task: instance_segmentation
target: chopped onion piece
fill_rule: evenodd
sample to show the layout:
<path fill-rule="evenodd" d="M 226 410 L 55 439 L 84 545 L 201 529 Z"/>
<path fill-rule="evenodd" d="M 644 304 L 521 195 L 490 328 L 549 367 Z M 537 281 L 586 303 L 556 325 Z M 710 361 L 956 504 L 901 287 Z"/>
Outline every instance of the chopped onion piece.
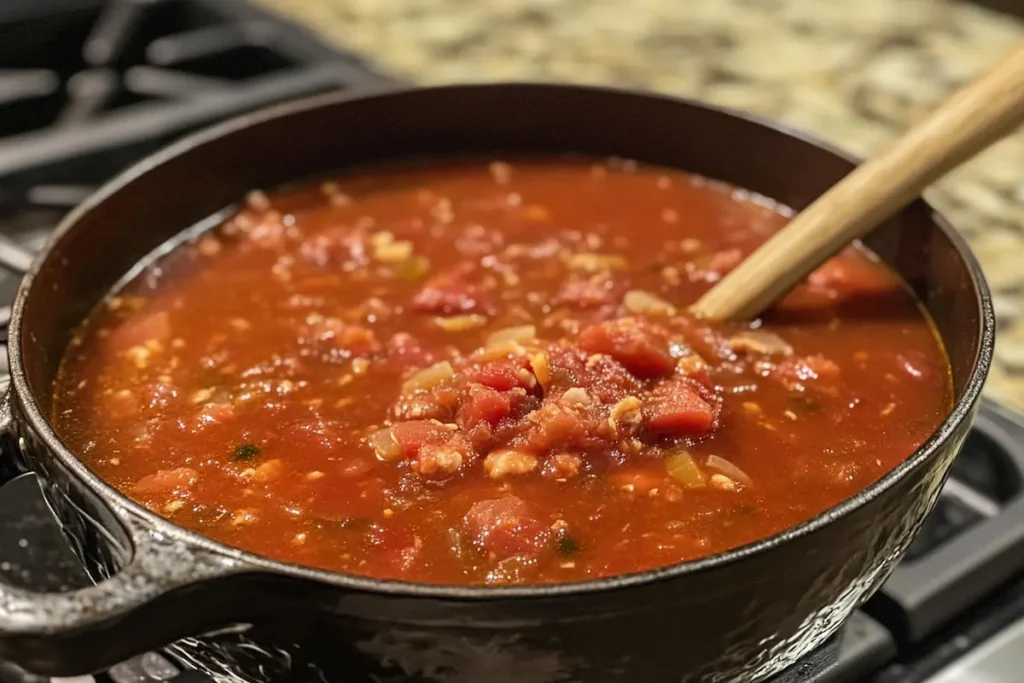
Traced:
<path fill-rule="evenodd" d="M 379 460 L 387 462 L 396 460 L 402 455 L 402 451 L 401 447 L 395 439 L 391 427 L 384 427 L 374 432 L 369 436 L 369 440 L 374 449 Z"/>
<path fill-rule="evenodd" d="M 443 381 L 452 377 L 455 373 L 454 369 L 448 361 L 441 361 L 418 372 L 408 379 L 403 385 L 403 392 L 408 393 L 420 390 L 428 390 L 438 385 Z"/>
<path fill-rule="evenodd" d="M 677 450 L 668 455 L 665 461 L 668 474 L 678 483 L 687 488 L 704 488 L 706 484 L 706 478 L 703 472 L 696 466 L 690 453 L 685 450 Z"/>
<path fill-rule="evenodd" d="M 404 262 L 413 256 L 413 246 L 412 242 L 403 240 L 384 243 L 376 245 L 374 249 L 374 255 L 377 260 L 387 264 L 398 264 Z"/>
<path fill-rule="evenodd" d="M 625 308 L 631 313 L 639 315 L 659 315 L 670 316 L 676 314 L 676 309 L 672 304 L 657 296 L 642 290 L 630 290 L 625 295 L 623 301 Z"/>
<path fill-rule="evenodd" d="M 549 384 L 551 380 L 548 356 L 544 353 L 537 353 L 530 358 L 530 364 L 537 379 L 541 386 L 545 387 Z"/>
<path fill-rule="evenodd" d="M 706 462 L 706 467 L 716 471 L 745 486 L 749 486 L 753 484 L 752 479 L 742 470 L 731 462 L 717 455 L 710 455 Z"/>
<path fill-rule="evenodd" d="M 586 390 L 579 387 L 571 387 L 565 391 L 560 400 L 561 403 L 571 406 L 581 406 L 590 405 L 592 401 Z"/>
<path fill-rule="evenodd" d="M 435 318 L 435 323 L 444 330 L 448 332 L 460 332 L 478 328 L 484 326 L 488 320 L 483 316 L 475 314 L 468 314 L 449 317 L 441 317 Z"/>
<path fill-rule="evenodd" d="M 749 330 L 738 333 L 729 339 L 729 344 L 733 351 L 740 353 L 751 353 L 765 355 L 774 355 L 791 356 L 794 352 L 794 348 L 778 335 L 765 330 Z"/>
<path fill-rule="evenodd" d="M 511 341 L 519 342 L 528 341 L 536 338 L 536 327 L 533 325 L 520 325 L 501 329 L 496 331 L 489 335 L 486 341 L 487 345 L 493 345 Z"/>

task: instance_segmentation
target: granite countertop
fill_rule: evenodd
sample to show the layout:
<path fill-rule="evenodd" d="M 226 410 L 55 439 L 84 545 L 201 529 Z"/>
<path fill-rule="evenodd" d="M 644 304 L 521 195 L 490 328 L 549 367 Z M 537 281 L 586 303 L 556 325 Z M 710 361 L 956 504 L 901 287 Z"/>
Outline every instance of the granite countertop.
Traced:
<path fill-rule="evenodd" d="M 791 124 L 857 154 L 869 155 L 929 111 L 944 96 L 1024 38 L 1024 22 L 964 3 L 939 0 L 861 0 L 857 3 L 810 0 L 715 0 L 711 2 L 639 0 L 628 6 L 615 0 L 408 0 L 259 0 L 321 33 L 328 41 L 361 54 L 387 72 L 416 83 L 494 80 L 541 80 L 615 84 L 679 94 L 764 115 Z M 1019 131 L 929 190 L 929 197 L 969 239 L 994 291 L 999 327 L 995 366 L 986 389 L 989 395 L 1024 411 L 1024 131 Z"/>

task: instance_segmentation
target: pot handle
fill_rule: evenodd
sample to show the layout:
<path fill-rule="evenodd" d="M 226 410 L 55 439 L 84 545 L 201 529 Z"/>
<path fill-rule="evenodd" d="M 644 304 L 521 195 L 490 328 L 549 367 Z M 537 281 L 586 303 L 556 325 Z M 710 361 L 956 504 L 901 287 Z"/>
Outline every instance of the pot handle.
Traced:
<path fill-rule="evenodd" d="M 0 582 L 0 657 L 32 672 L 54 676 L 71 676 L 94 672 L 180 638 L 227 625 L 225 617 L 229 612 L 222 580 L 243 571 L 242 564 L 143 527 L 141 522 L 129 523 L 134 547 L 130 561 L 114 575 L 96 584 L 64 593 L 39 593 Z"/>
<path fill-rule="evenodd" d="M 235 613 L 228 601 L 233 591 L 225 591 L 223 581 L 246 571 L 246 564 L 153 529 L 151 523 L 116 505 L 107 505 L 108 512 L 124 527 L 132 547 L 124 552 L 129 558 L 114 575 L 93 585 L 61 593 L 41 593 L 14 586 L 0 577 L 0 658 L 35 673 L 52 676 L 76 676 L 111 667 L 129 658 L 178 639 L 229 625 L 228 615 Z M 0 379 L 0 484 L 22 472 L 11 428 L 11 397 L 7 390 L 9 379 L 4 372 Z"/>

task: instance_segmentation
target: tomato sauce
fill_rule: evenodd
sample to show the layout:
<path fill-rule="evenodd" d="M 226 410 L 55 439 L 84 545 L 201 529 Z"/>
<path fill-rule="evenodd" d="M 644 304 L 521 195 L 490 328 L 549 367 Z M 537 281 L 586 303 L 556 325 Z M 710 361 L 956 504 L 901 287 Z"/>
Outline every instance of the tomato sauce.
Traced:
<path fill-rule="evenodd" d="M 710 324 L 687 315 L 686 307 L 788 220 L 789 211 L 759 196 L 681 172 L 618 160 L 524 159 L 508 163 L 464 161 L 382 168 L 270 194 L 254 193 L 212 231 L 190 233 L 97 307 L 73 337 L 57 380 L 54 421 L 63 440 L 102 478 L 155 512 L 215 540 L 278 560 L 371 577 L 443 584 L 508 584 L 576 581 L 655 568 L 739 547 L 811 518 L 868 486 L 913 452 L 942 421 L 953 400 L 948 364 L 930 322 L 898 278 L 862 248 L 850 248 L 822 267 L 773 310 L 751 324 Z"/>

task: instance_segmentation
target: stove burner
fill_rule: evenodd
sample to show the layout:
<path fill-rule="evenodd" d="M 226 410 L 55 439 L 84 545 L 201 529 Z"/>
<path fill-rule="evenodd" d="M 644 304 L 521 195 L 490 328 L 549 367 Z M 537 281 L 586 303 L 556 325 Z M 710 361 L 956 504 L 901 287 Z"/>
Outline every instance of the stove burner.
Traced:
<path fill-rule="evenodd" d="M 242 3 L 207 0 L 110 0 L 106 2 L 64 2 L 63 11 L 53 12 L 53 3 L 33 3 L 8 0 L 9 6 L 0 9 L 0 117 L 0 138 L 38 131 L 71 127 L 115 112 L 237 89 L 255 80 L 303 66 L 313 57 L 334 56 L 310 37 L 300 42 L 282 21 L 256 13 Z"/>

